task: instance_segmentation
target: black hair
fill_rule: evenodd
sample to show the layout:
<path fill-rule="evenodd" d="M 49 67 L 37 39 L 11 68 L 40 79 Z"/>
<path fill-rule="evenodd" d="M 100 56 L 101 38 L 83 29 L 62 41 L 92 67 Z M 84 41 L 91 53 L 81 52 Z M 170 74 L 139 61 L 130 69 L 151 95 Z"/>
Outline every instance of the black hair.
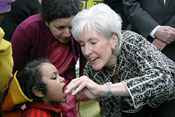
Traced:
<path fill-rule="evenodd" d="M 41 11 L 43 19 L 48 23 L 49 23 L 54 20 L 58 18 L 68 18 L 72 16 L 74 16 L 82 9 L 82 5 L 80 0 L 42 0 L 41 6 L 42 8 L 42 13 Z"/>
<path fill-rule="evenodd" d="M 45 95 L 47 91 L 47 89 L 46 85 L 42 80 L 42 73 L 40 67 L 41 64 L 44 63 L 49 63 L 51 62 L 47 59 L 41 58 L 37 59 L 36 59 L 32 61 L 31 61 L 22 67 L 21 67 L 17 73 L 16 77 L 24 94 L 29 98 L 35 100 L 33 101 L 43 102 L 41 98 L 37 97 L 33 92 L 32 89 L 34 89 L 40 91 Z"/>

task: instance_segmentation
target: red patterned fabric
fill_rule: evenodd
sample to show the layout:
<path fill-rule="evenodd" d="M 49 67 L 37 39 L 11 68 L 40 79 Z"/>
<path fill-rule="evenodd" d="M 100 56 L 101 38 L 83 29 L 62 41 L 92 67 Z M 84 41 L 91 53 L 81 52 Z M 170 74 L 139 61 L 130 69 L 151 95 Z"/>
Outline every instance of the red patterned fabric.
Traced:
<path fill-rule="evenodd" d="M 59 107 L 56 105 L 48 105 L 44 103 L 36 102 L 32 102 L 34 103 L 28 103 L 26 106 L 28 107 L 23 111 L 22 116 L 23 117 L 61 117 L 61 115 Z"/>

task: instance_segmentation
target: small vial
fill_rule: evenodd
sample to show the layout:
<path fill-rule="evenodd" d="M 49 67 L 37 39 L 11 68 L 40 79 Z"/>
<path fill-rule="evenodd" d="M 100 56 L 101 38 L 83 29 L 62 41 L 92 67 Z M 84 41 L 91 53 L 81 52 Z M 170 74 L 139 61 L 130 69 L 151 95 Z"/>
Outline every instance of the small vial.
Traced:
<path fill-rule="evenodd" d="M 72 89 L 71 94 L 74 94 L 72 93 L 76 90 L 74 89 Z"/>

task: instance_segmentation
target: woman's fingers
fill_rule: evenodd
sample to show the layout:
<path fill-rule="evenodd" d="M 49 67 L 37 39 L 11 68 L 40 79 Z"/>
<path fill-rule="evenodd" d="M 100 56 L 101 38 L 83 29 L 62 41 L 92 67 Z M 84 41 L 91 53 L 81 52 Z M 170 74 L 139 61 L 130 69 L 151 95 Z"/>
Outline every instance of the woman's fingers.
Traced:
<path fill-rule="evenodd" d="M 80 88 L 82 90 L 84 87 L 87 84 L 85 83 L 86 81 L 84 79 L 80 77 L 80 78 L 73 79 L 67 86 L 65 91 L 65 93 L 70 93 L 74 95 L 76 94 L 80 91 Z M 75 93 L 72 92 L 77 91 Z M 82 84 L 82 85 L 81 84 Z M 80 87 L 81 86 L 81 87 Z M 78 89 L 78 90 L 77 89 Z"/>
<path fill-rule="evenodd" d="M 79 85 L 80 83 L 81 85 L 82 79 L 81 81 L 78 77 L 77 79 L 73 79 L 66 87 L 65 93 L 71 93 L 71 91 L 74 91 Z"/>
<path fill-rule="evenodd" d="M 81 83 L 78 85 L 78 87 L 70 94 L 75 95 L 81 91 L 85 88 L 87 87 L 87 82 L 83 82 L 81 79 Z"/>

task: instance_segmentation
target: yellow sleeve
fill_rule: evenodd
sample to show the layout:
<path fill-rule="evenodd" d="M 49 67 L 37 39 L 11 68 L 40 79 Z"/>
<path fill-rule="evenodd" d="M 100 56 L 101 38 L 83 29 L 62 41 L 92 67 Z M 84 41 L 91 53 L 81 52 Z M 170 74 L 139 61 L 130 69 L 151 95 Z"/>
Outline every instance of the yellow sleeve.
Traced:
<path fill-rule="evenodd" d="M 11 43 L 3 39 L 3 38 L 5 34 L 2 28 L 0 26 L 0 85 L 1 83 L 0 88 L 0 93 L 7 87 L 9 79 L 12 77 L 12 72 L 13 66 L 14 62 L 13 64 L 12 52 L 12 48 Z"/>

